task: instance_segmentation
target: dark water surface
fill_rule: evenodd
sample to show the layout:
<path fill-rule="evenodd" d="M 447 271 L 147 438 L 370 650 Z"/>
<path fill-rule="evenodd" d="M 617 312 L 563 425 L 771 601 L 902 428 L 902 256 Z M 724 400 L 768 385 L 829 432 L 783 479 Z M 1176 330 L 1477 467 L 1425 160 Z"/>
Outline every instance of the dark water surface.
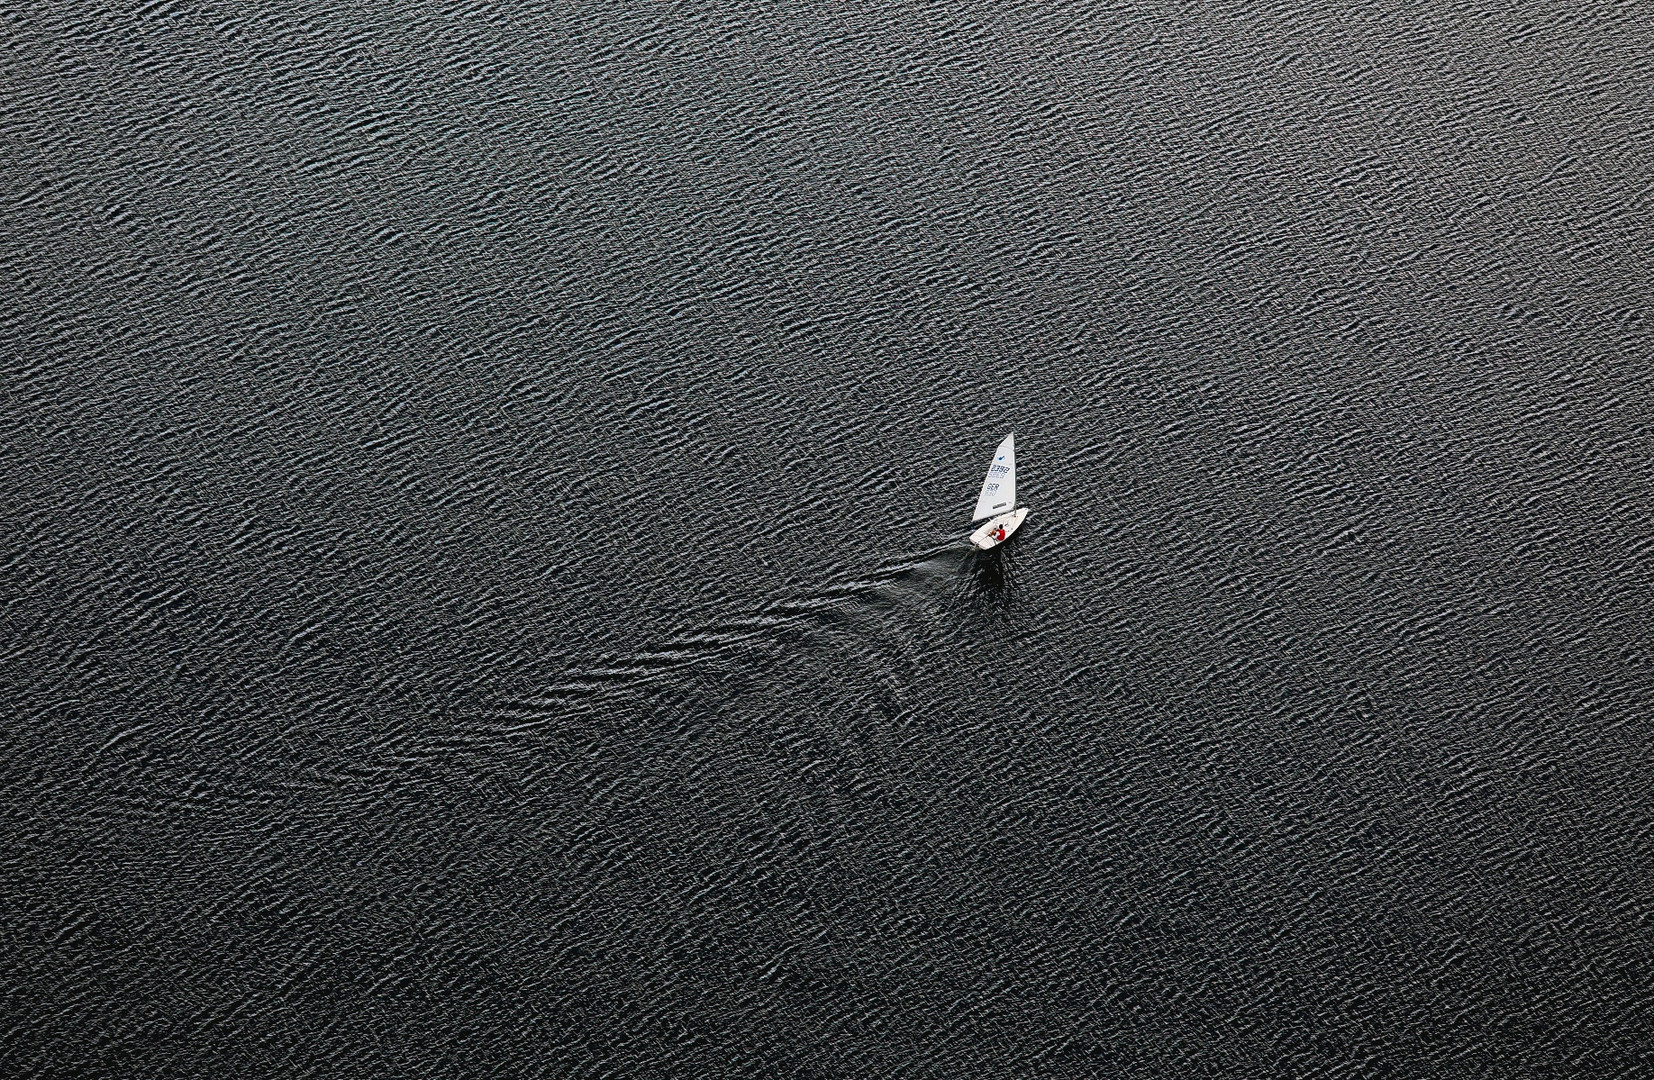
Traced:
<path fill-rule="evenodd" d="M 337 9 L 159 2 L 122 10 L 20 5 L 4 16 L 3 596 L 3 1004 L 0 1066 L 9 1076 L 1628 1077 L 1654 1070 L 1652 295 L 1654 23 L 1640 4 L 1219 5 L 388 4 Z M 997 558 L 967 558 L 959 539 L 994 442 L 1014 428 L 1030 524 Z"/>

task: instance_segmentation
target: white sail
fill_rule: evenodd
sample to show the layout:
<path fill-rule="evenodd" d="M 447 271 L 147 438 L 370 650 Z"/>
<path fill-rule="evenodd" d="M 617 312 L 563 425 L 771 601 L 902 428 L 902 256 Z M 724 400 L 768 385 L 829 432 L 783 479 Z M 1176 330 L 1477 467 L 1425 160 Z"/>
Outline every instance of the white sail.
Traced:
<path fill-rule="evenodd" d="M 1008 434 L 997 448 L 983 485 L 972 520 L 979 520 L 1013 509 L 1016 499 L 1016 482 L 1014 434 Z"/>

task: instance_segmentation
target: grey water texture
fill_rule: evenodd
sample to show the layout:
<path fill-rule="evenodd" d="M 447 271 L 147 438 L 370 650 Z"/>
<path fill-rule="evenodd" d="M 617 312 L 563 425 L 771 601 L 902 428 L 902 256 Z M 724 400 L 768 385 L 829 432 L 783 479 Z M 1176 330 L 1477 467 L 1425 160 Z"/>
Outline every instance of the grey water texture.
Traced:
<path fill-rule="evenodd" d="M 1 17 L 0 680 L 0 1075 L 39 1077 L 1581 1078 L 1654 1076 L 1654 427 L 1654 60 L 1647 7 L 1614 3 L 1090 3 L 468 2 L 47 4 Z M 968 516 L 995 444 L 1014 430 L 1027 525 L 998 551 L 971 553 Z"/>

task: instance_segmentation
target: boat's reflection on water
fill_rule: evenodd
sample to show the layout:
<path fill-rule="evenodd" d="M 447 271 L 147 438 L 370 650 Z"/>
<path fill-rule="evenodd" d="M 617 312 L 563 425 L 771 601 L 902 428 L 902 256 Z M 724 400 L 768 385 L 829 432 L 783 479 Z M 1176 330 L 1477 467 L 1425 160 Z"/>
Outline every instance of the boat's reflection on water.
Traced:
<path fill-rule="evenodd" d="M 1016 594 L 1015 543 L 1001 545 L 986 551 L 971 548 L 963 555 L 960 565 L 958 591 L 962 600 L 970 607 L 981 612 L 996 615 L 1008 615 Z"/>

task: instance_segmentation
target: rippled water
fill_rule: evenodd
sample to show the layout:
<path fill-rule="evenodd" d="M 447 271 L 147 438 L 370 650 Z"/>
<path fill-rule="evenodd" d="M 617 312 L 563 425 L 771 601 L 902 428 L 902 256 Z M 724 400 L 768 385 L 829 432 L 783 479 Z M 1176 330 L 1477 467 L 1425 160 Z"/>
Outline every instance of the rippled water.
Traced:
<path fill-rule="evenodd" d="M 4 19 L 4 625 L 4 1064 L 7 1074 L 157 1076 L 1632 1076 L 1649 1069 L 1654 859 L 1650 296 L 1651 24 L 1637 5 L 1155 5 L 407 4 L 335 9 L 160 2 L 124 9 L 18 7 Z M 968 557 L 959 539 L 994 442 L 1015 429 L 1029 525 L 996 557 Z"/>

